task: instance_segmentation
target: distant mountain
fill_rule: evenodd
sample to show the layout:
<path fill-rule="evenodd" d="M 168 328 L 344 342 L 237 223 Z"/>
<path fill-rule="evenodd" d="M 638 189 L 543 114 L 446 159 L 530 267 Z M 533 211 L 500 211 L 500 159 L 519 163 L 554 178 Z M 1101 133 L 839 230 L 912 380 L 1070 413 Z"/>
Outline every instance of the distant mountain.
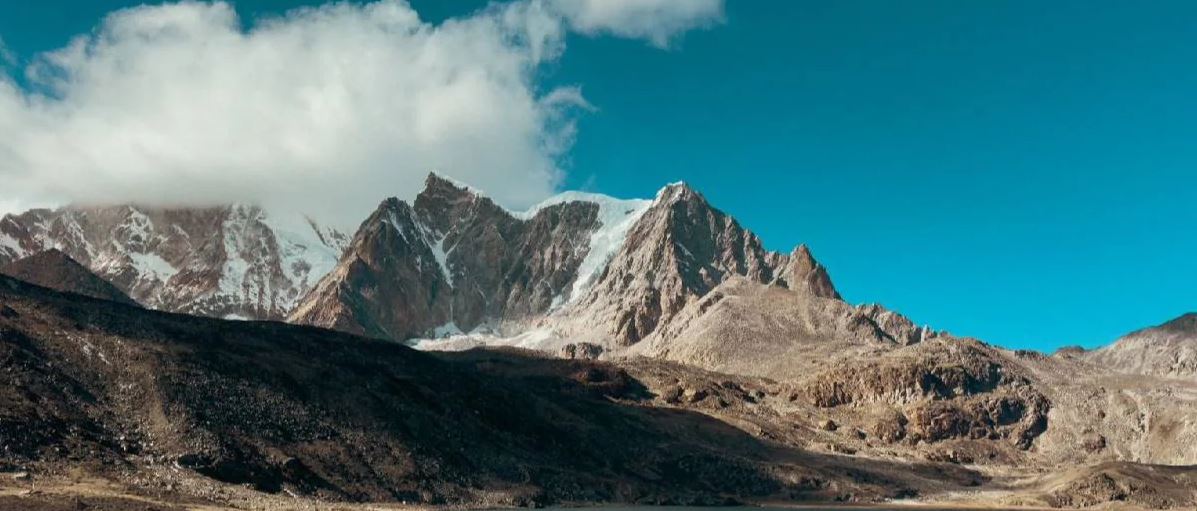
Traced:
<path fill-rule="evenodd" d="M 1162 324 L 1130 333 L 1122 337 L 1110 345 L 1085 354 L 1089 359 L 1105 367 L 1126 373 L 1185 378 L 1197 377 L 1197 313 L 1187 313 Z"/>
<path fill-rule="evenodd" d="M 97 276 L 62 252 L 56 249 L 49 249 L 0 267 L 0 273 L 30 283 L 56 290 L 131 305 L 140 305 L 109 282 Z"/>
<path fill-rule="evenodd" d="M 521 328 L 560 307 L 585 288 L 588 278 L 605 267 L 607 252 L 623 243 L 621 232 L 643 212 L 646 201 L 620 201 L 604 197 L 572 194 L 551 200 L 524 213 L 509 212 L 478 192 L 432 173 L 426 180 L 426 186 L 411 205 L 397 199 L 387 199 L 358 229 L 337 267 L 304 298 L 289 319 L 294 322 L 334 328 L 353 333 L 396 339 Z"/>
<path fill-rule="evenodd" d="M 241 205 L 220 207 L 159 209 L 128 205 L 101 207 L 68 207 L 54 210 L 38 209 L 0 219 L 0 264 L 51 249 L 60 250 L 138 302 L 150 308 L 214 317 L 249 319 L 282 319 L 304 293 L 334 266 L 347 240 L 343 234 L 302 217 L 270 214 L 257 207 Z"/>

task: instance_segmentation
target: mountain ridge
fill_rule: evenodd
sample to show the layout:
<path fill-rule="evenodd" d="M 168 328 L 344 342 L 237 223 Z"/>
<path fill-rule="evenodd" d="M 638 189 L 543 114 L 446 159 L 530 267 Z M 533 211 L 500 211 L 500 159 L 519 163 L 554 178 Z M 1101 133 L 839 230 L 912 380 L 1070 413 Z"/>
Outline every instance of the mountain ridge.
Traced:
<path fill-rule="evenodd" d="M 758 282 L 809 291 L 815 295 L 841 299 L 826 270 L 803 245 L 787 255 L 766 250 L 758 238 L 730 216 L 710 205 L 701 194 L 682 182 L 667 185 L 651 200 L 621 200 L 595 194 L 565 192 L 522 212 L 509 212 L 475 189 L 430 172 L 423 189 L 411 204 L 389 198 L 363 223 L 336 268 L 315 286 L 288 318 L 292 321 L 399 340 L 476 332 L 509 336 L 550 329 L 553 335 L 617 348 L 633 345 L 673 318 L 684 304 L 700 298 L 725 279 L 740 275 Z M 376 289 L 367 282 L 389 282 Z M 430 257 L 438 267 L 423 262 Z"/>
<path fill-rule="evenodd" d="M 1158 325 L 1133 331 L 1121 337 L 1108 345 L 1084 354 L 1088 359 L 1119 371 L 1130 374 L 1141 374 L 1179 378 L 1190 378 L 1197 375 L 1197 313 L 1189 312 Z"/>
<path fill-rule="evenodd" d="M 249 319 L 281 319 L 303 293 L 335 264 L 345 237 L 334 229 L 323 227 L 302 216 L 272 215 L 259 207 L 246 205 L 191 208 L 152 208 L 130 205 L 109 206 L 69 206 L 57 209 L 37 209 L 0 218 L 0 264 L 51 249 L 59 249 L 146 307 L 207 316 Z"/>
<path fill-rule="evenodd" d="M 160 209 L 132 205 L 29 210 L 0 218 L 0 264 L 57 248 L 144 306 L 163 310 L 236 319 L 286 319 L 390 338 L 434 338 L 469 334 L 504 337 L 527 335 L 556 340 L 537 344 L 554 353 L 570 342 L 594 343 L 614 352 L 685 329 L 669 325 L 688 305 L 702 300 L 722 282 L 741 276 L 762 284 L 800 291 L 806 295 L 843 301 L 826 267 L 815 259 L 809 246 L 801 243 L 787 254 L 767 250 L 756 236 L 684 182 L 667 184 L 651 199 L 620 199 L 584 192 L 563 192 L 523 211 L 509 211 L 473 187 L 431 172 L 421 193 L 408 203 L 411 212 L 398 212 L 399 220 L 370 216 L 363 222 L 408 222 L 418 246 L 410 252 L 416 265 L 391 287 L 417 286 L 412 297 L 393 292 L 388 305 L 373 304 L 376 310 L 357 320 L 344 310 L 365 310 L 376 295 L 343 298 L 350 303 L 334 307 L 339 286 L 324 286 L 324 299 L 314 296 L 324 278 L 347 279 L 342 254 L 353 238 L 304 217 L 282 221 L 254 206 Z M 925 334 L 903 319 L 880 330 L 913 343 Z M 883 323 L 895 313 L 878 309 L 870 313 Z M 327 310 L 324 316 L 313 312 L 322 301 Z M 372 279 L 386 272 L 377 264 Z"/>

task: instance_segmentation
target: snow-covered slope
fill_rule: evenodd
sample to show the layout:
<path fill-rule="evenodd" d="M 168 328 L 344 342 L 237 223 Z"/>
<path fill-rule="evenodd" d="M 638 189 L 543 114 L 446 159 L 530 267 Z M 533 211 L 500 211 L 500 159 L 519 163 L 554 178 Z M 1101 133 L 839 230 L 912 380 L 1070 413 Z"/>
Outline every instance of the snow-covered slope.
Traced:
<path fill-rule="evenodd" d="M 300 215 L 270 214 L 257 207 L 244 205 L 220 207 L 163 209 L 125 205 L 106 207 L 70 207 L 54 210 L 38 209 L 0 219 L 0 264 L 52 248 L 61 250 L 147 307 L 200 315 L 246 319 L 281 319 L 310 287 L 335 266 L 347 238 L 334 229 L 324 227 Z"/>
<path fill-rule="evenodd" d="M 578 267 L 574 281 L 569 294 L 569 300 L 575 299 L 584 293 L 623 245 L 631 228 L 643 215 L 653 203 L 653 200 L 637 199 L 618 199 L 602 194 L 572 191 L 558 194 L 523 212 L 516 214 L 517 219 L 529 220 L 545 208 L 556 205 L 577 202 L 597 204 L 599 208 L 597 219 L 599 225 L 590 234 L 587 254 Z M 558 299 L 553 309 L 569 302 Z"/>

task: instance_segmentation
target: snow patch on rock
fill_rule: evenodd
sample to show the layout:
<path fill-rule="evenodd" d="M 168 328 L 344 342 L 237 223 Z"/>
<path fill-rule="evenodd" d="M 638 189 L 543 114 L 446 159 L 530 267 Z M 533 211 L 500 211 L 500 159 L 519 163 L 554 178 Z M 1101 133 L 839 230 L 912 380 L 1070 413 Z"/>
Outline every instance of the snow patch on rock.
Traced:
<path fill-rule="evenodd" d="M 444 245 L 447 235 L 436 232 L 436 230 L 421 223 L 419 226 L 423 234 L 424 241 L 430 250 L 446 282 L 450 287 L 454 287 L 454 281 L 447 257 L 454 247 L 449 247 L 447 250 Z"/>
<path fill-rule="evenodd" d="M 164 283 L 166 282 L 178 272 L 176 268 L 160 256 L 152 253 L 131 252 L 127 254 L 131 262 L 134 269 L 140 277 L 142 279 L 152 278 Z"/>
<path fill-rule="evenodd" d="M 6 255 L 10 259 L 15 260 L 26 256 L 24 251 L 17 240 L 9 235 L 2 232 L 0 232 L 0 254 Z"/>

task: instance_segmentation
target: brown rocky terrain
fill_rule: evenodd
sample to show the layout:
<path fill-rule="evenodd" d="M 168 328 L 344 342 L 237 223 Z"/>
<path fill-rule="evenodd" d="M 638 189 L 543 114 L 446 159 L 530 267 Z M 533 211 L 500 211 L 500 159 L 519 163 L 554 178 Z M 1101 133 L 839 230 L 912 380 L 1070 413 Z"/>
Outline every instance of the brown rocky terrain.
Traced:
<path fill-rule="evenodd" d="M 1019 355 L 947 336 L 895 348 L 879 357 L 847 357 L 808 378 L 782 380 L 714 372 L 646 357 L 617 363 L 559 359 L 527 352 L 478 350 L 460 353 L 424 354 L 394 343 L 275 323 L 226 322 L 130 308 L 0 279 L 0 356 L 10 383 L 4 390 L 0 434 L 6 469 L 49 485 L 84 474 L 107 481 L 129 496 L 260 508 L 289 493 L 311 500 L 494 504 L 570 502 L 876 501 L 912 497 L 925 502 L 989 503 L 1075 507 L 1092 502 L 1127 502 L 1146 508 L 1182 507 L 1193 503 L 1192 469 L 1107 461 L 1126 439 L 1113 433 L 1077 458 L 1059 449 L 1078 426 L 1058 412 L 1077 413 L 1065 398 L 1074 392 L 1039 374 L 1081 362 L 1061 358 Z M 1078 466 L 1057 478 L 1063 466 Z"/>
<path fill-rule="evenodd" d="M 824 368 L 828 362 L 836 359 L 874 356 L 937 335 L 900 316 L 874 305 L 856 307 L 838 299 L 828 280 L 825 288 L 831 291 L 821 296 L 804 289 L 793 290 L 777 285 L 763 285 L 745 278 L 735 277 L 716 287 L 701 298 L 686 305 L 671 322 L 641 342 L 620 353 L 624 356 L 644 356 L 681 362 L 717 371 L 782 379 L 792 379 L 807 376 Z"/>
<path fill-rule="evenodd" d="M 277 323 L 221 321 L 142 310 L 57 292 L 0 277 L 0 355 L 9 383 L 0 392 L 0 435 L 5 469 L 48 480 L 78 471 L 123 482 L 136 491 L 199 491 L 205 479 L 248 486 L 266 493 L 287 492 L 323 500 L 486 504 L 577 501 L 709 503 L 763 499 L 874 500 L 974 484 L 979 476 L 967 469 L 932 463 L 912 467 L 879 460 L 863 465 L 842 456 L 817 453 L 757 436 L 693 408 L 672 405 L 632 372 L 607 363 L 544 358 L 522 353 L 476 352 L 431 356 L 397 344 Z M 716 378 L 691 369 L 648 366 L 656 378 L 675 373 L 705 380 Z M 192 497 L 217 498 L 201 492 Z"/>

